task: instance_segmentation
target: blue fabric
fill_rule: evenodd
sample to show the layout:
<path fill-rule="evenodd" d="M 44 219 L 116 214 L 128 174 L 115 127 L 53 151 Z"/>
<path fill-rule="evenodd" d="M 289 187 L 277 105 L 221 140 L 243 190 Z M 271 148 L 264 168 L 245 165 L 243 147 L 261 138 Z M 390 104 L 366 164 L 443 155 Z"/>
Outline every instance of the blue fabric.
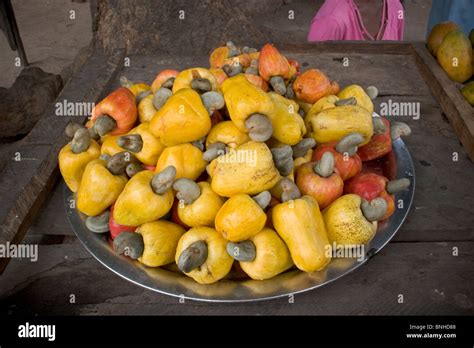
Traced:
<path fill-rule="evenodd" d="M 430 15 L 428 26 L 428 33 L 430 32 L 433 26 L 441 22 L 448 21 L 455 22 L 467 36 L 474 27 L 474 0 L 433 0 Z"/>

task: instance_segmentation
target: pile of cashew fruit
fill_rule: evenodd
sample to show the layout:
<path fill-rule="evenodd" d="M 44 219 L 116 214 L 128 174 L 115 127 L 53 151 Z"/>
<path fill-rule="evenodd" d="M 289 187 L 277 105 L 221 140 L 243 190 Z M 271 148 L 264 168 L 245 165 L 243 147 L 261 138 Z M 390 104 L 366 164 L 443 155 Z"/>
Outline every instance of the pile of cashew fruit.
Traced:
<path fill-rule="evenodd" d="M 405 124 L 374 116 L 373 99 L 377 97 L 377 88 L 352 85 L 342 88 L 318 69 L 300 70 L 300 63 L 282 55 L 275 46 L 266 43 L 260 51 L 229 42 L 210 53 L 210 68 L 194 67 L 182 71 L 166 70 L 160 71 L 151 84 L 133 82 L 122 76 L 121 86 L 95 106 L 87 124 L 70 123 L 64 132 L 72 139 L 59 153 L 59 167 L 65 182 L 74 195 L 77 209 L 85 215 L 85 224 L 92 233 L 109 233 L 115 251 L 148 267 L 163 267 L 181 272 L 202 284 L 214 283 L 232 274 L 259 280 L 268 279 L 295 267 L 304 272 L 322 271 L 331 261 L 327 246 L 353 246 L 369 243 L 377 232 L 378 222 L 388 219 L 395 211 L 395 193 L 410 187 L 410 180 L 405 178 L 389 181 L 371 163 L 391 154 L 393 140 L 410 134 L 410 128 Z"/>

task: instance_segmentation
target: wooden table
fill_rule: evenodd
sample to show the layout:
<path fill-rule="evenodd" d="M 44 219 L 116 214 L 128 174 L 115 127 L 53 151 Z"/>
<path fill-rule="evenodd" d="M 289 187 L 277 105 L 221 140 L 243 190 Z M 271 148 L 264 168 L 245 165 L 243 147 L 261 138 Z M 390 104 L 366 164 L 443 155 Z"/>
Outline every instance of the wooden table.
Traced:
<path fill-rule="evenodd" d="M 417 180 L 414 203 L 406 221 L 392 242 L 365 265 L 347 276 L 319 289 L 295 296 L 293 303 L 286 298 L 255 304 L 212 304 L 189 301 L 182 303 L 177 299 L 149 291 L 125 281 L 104 267 L 89 254 L 76 239 L 68 223 L 62 199 L 62 184 L 56 183 L 26 234 L 25 243 L 39 243 L 39 260 L 35 263 L 25 260 L 13 259 L 0 277 L 1 311 L 14 315 L 22 313 L 57 314 L 263 314 L 271 315 L 302 314 L 310 315 L 335 314 L 474 314 L 474 217 L 472 205 L 474 201 L 474 166 L 440 108 L 440 102 L 431 94 L 429 86 L 433 83 L 420 65 L 420 58 L 410 44 L 348 44 L 288 45 L 283 50 L 287 56 L 299 60 L 304 70 L 310 67 L 320 68 L 343 86 L 354 83 L 364 86 L 376 85 L 381 93 L 376 102 L 376 112 L 382 102 L 418 102 L 421 107 L 421 116 L 417 121 L 410 117 L 397 117 L 412 126 L 413 134 L 406 141 L 414 160 Z M 134 81 L 151 81 L 160 69 L 207 66 L 207 58 L 194 59 L 163 56 L 129 56 L 132 67 L 110 69 L 109 77 L 111 84 L 104 78 L 103 85 L 109 90 L 117 85 L 119 74 L 125 74 Z M 90 60 L 71 83 L 87 83 L 98 78 L 93 75 L 93 66 Z M 105 58 L 93 57 L 96 65 L 107 67 Z M 349 58 L 349 65 L 344 67 L 344 58 Z M 91 94 L 97 99 L 99 94 Z"/>

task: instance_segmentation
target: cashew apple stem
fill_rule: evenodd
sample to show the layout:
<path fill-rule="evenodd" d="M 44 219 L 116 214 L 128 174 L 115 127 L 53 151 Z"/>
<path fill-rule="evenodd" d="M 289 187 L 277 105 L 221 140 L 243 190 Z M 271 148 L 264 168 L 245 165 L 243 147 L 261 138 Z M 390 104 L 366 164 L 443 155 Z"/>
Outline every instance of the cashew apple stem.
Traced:
<path fill-rule="evenodd" d="M 100 136 L 102 136 L 108 133 L 114 129 L 117 125 L 116 121 L 111 117 L 107 115 L 100 115 L 96 120 L 94 124 L 94 126 L 96 133 Z"/>
<path fill-rule="evenodd" d="M 395 140 L 402 136 L 409 136 L 411 133 L 411 128 L 406 124 L 402 122 L 394 122 L 391 126 L 391 136 L 392 140 Z"/>
<path fill-rule="evenodd" d="M 200 240 L 193 243 L 183 250 L 178 259 L 178 263 L 177 264 L 179 269 L 184 273 L 188 273 L 204 264 L 208 256 L 208 249 L 207 245 L 204 241 Z"/>
<path fill-rule="evenodd" d="M 408 188 L 411 184 L 410 180 L 407 178 L 401 178 L 403 179 L 392 180 L 388 182 L 386 186 L 386 190 L 389 194 L 393 194 L 397 192 L 402 191 Z"/>
<path fill-rule="evenodd" d="M 285 94 L 287 90 L 285 82 L 282 76 L 272 76 L 269 81 L 270 84 L 275 92 L 281 95 L 285 95 Z"/>
<path fill-rule="evenodd" d="M 363 136 L 359 133 L 350 133 L 341 139 L 335 148 L 337 152 L 342 154 L 346 153 L 350 156 L 352 156 L 356 153 L 358 149 L 358 145 L 360 145 L 364 140 Z"/>
<path fill-rule="evenodd" d="M 86 219 L 85 223 L 87 228 L 93 232 L 98 233 L 104 233 L 109 231 L 109 216 L 110 214 L 108 210 L 97 216 L 90 216 Z"/>
<path fill-rule="evenodd" d="M 319 161 L 317 161 L 313 168 L 314 172 L 320 176 L 325 178 L 330 176 L 334 172 L 335 162 L 334 155 L 330 152 L 325 152 Z"/>
<path fill-rule="evenodd" d="M 260 206 L 262 210 L 265 210 L 266 208 L 269 204 L 271 200 L 271 195 L 269 191 L 264 191 L 256 195 L 251 198 Z"/>
<path fill-rule="evenodd" d="M 246 121 L 245 120 L 245 125 L 249 131 L 249 137 L 253 140 L 259 142 L 263 142 L 267 140 L 272 136 L 273 130 L 271 122 L 266 116 L 258 113 L 255 113 L 248 117 Z"/>
<path fill-rule="evenodd" d="M 271 149 L 272 156 L 276 167 L 282 176 L 286 176 L 290 174 L 293 169 L 294 165 L 293 158 L 293 149 L 288 145 Z"/>
<path fill-rule="evenodd" d="M 215 142 L 217 143 L 210 144 L 207 149 L 203 154 L 203 159 L 208 162 L 209 162 L 218 157 L 225 154 L 226 152 L 226 146 L 224 143 L 220 142 Z"/>
<path fill-rule="evenodd" d="M 173 166 L 169 166 L 160 172 L 154 175 L 150 183 L 153 190 L 155 194 L 161 195 L 165 193 L 169 189 L 170 189 L 176 176 L 176 168 Z"/>
<path fill-rule="evenodd" d="M 239 242 L 228 242 L 226 246 L 226 250 L 229 255 L 235 260 L 241 262 L 250 262 L 254 260 L 256 256 L 256 249 L 254 243 L 249 240 Z"/>
<path fill-rule="evenodd" d="M 141 151 L 143 147 L 143 142 L 142 138 L 140 134 L 130 134 L 128 135 L 124 135 L 119 137 L 116 141 L 118 146 L 119 146 L 124 149 L 132 152 L 137 153 Z"/>
<path fill-rule="evenodd" d="M 360 206 L 363 214 L 367 220 L 371 222 L 381 220 L 385 214 L 387 210 L 387 203 L 384 198 L 379 197 L 374 199 L 369 202 L 365 200 L 363 200 Z"/>
<path fill-rule="evenodd" d="M 292 147 L 293 151 L 293 157 L 296 158 L 305 156 L 308 150 L 316 146 L 316 141 L 312 138 L 304 138 L 297 144 Z"/>
<path fill-rule="evenodd" d="M 176 192 L 176 196 L 178 200 L 184 202 L 184 204 L 189 205 L 191 204 L 199 198 L 201 194 L 200 188 L 198 184 L 192 180 L 187 178 L 182 178 L 175 180 L 172 186 Z"/>
<path fill-rule="evenodd" d="M 73 153 L 77 154 L 81 153 L 85 151 L 89 148 L 91 141 L 91 139 L 89 131 L 85 128 L 79 128 L 75 133 L 73 138 L 71 142 L 71 149 Z"/>

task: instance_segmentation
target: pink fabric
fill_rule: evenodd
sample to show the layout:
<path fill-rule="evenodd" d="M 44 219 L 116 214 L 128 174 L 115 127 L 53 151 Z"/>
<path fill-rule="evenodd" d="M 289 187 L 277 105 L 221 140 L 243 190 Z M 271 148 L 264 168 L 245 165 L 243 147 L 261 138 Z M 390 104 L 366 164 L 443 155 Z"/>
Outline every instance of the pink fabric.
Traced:
<path fill-rule="evenodd" d="M 363 24 L 363 20 L 355 3 L 351 0 L 326 0 L 312 20 L 308 36 L 308 41 L 345 40 L 402 40 L 404 29 L 404 10 L 399 0 L 384 0 L 383 10 L 379 32 L 375 37 L 368 33 Z M 398 18 L 401 13 L 403 18 Z"/>

